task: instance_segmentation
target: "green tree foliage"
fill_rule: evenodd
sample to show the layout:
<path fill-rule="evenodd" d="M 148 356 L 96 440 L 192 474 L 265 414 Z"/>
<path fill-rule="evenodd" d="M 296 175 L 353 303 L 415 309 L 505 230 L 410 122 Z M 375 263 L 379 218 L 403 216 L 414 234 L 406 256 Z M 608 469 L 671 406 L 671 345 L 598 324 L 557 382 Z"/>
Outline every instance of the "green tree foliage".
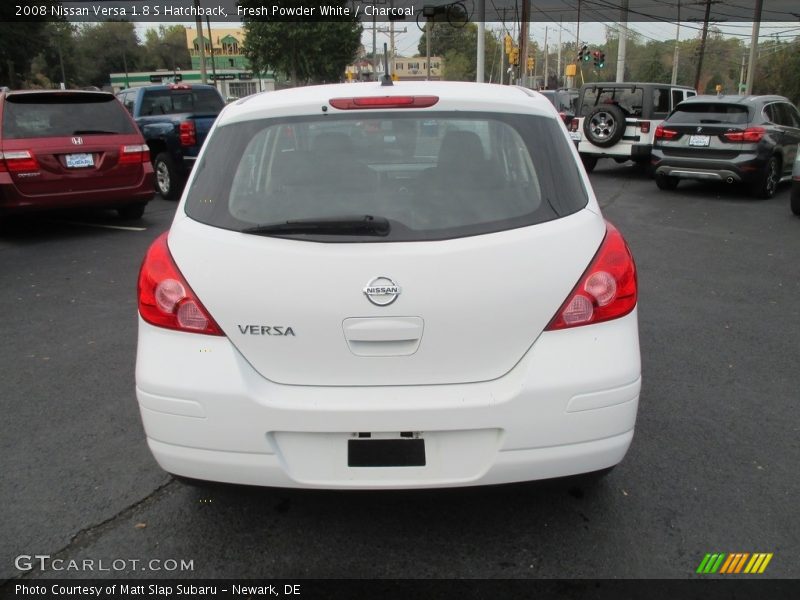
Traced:
<path fill-rule="evenodd" d="M 457 22 L 453 24 L 445 21 L 432 23 L 430 27 L 431 45 L 431 56 L 443 56 L 445 60 L 443 78 L 447 80 L 462 81 L 476 81 L 478 28 L 475 23 L 468 23 L 461 25 Z M 500 42 L 494 33 L 487 29 L 485 33 L 484 44 L 484 81 L 499 81 Z M 425 56 L 427 51 L 427 31 L 424 31 L 418 45 L 419 56 Z"/>
<path fill-rule="evenodd" d="M 185 28 L 180 25 L 173 25 L 166 27 L 162 25 L 157 29 L 148 29 L 145 33 L 143 61 L 142 68 L 146 70 L 167 69 L 191 69 L 192 65 L 191 58 L 187 46 Z"/>
<path fill-rule="evenodd" d="M 21 21 L 15 15 L 15 2 L 3 1 L 0 5 L 0 22 L 2 29 L 0 36 L 0 85 L 7 85 L 11 87 L 18 87 L 29 75 L 31 63 L 42 47 L 48 45 L 47 17 L 39 17 L 30 21 Z M 44 0 L 37 5 L 49 6 L 56 4 L 55 0 Z"/>
<path fill-rule="evenodd" d="M 312 83 L 336 82 L 342 79 L 346 66 L 354 60 L 359 47 L 363 28 L 354 15 L 350 17 L 336 17 L 324 22 L 300 23 L 254 20 L 246 21 L 244 27 L 246 33 L 243 52 L 256 72 L 264 72 L 271 69 L 288 76 L 293 85 Z M 299 0 L 275 0 L 280 6 L 299 7 L 308 4 Z M 239 0 L 243 7 L 258 8 L 262 6 L 262 0 Z M 332 0 L 326 5 L 348 7 L 348 0 Z"/>
<path fill-rule="evenodd" d="M 54 21 L 46 24 L 45 31 L 47 42 L 40 48 L 40 52 L 33 58 L 30 68 L 30 74 L 26 78 L 26 87 L 39 87 L 44 88 L 57 87 L 62 81 L 67 88 L 76 85 L 80 78 L 75 31 L 75 26 L 65 21 Z"/>
<path fill-rule="evenodd" d="M 111 72 L 130 72 L 139 70 L 143 61 L 143 49 L 136 35 L 133 22 L 108 21 L 95 24 L 86 24 L 80 28 L 77 37 L 77 50 L 82 68 L 82 84 L 100 87 L 108 84 Z"/>

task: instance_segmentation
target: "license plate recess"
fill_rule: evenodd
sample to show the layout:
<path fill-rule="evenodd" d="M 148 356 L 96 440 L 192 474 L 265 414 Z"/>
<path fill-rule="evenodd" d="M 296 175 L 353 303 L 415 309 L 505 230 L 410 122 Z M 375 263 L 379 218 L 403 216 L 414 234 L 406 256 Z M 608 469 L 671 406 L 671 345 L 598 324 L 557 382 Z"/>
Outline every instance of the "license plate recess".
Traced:
<path fill-rule="evenodd" d="M 417 438 L 384 439 L 361 438 L 348 440 L 348 467 L 420 467 L 426 465 L 424 438 Z"/>

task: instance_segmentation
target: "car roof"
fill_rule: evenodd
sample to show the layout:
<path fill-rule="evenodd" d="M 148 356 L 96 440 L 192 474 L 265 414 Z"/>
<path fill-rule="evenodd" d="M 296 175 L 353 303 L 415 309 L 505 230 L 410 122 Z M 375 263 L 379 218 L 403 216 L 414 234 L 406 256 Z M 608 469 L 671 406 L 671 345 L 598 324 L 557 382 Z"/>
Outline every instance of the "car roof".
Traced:
<path fill-rule="evenodd" d="M 440 99 L 432 109 L 439 111 L 449 110 L 523 113 L 536 114 L 557 118 L 551 103 L 542 95 L 532 90 L 517 86 L 464 82 L 446 82 L 417 81 L 411 82 L 396 82 L 390 86 L 384 86 L 377 82 L 347 83 L 292 88 L 284 90 L 258 93 L 244 98 L 226 107 L 217 119 L 220 125 L 268 116 L 272 117 L 310 115 L 359 113 L 367 118 L 371 110 L 340 111 L 329 107 L 329 100 L 335 98 L 405 96 L 436 96 Z M 388 108 L 382 110 L 406 113 L 416 111 L 429 113 L 430 109 L 397 109 Z"/>
<path fill-rule="evenodd" d="M 701 103 L 705 103 L 712 102 L 716 103 L 737 104 L 748 106 L 759 104 L 764 104 L 770 102 L 781 101 L 788 102 L 787 98 L 782 96 L 774 95 L 698 95 L 685 100 L 680 104 Z"/>
<path fill-rule="evenodd" d="M 166 90 L 197 89 L 216 89 L 215 86 L 208 84 L 199 84 L 177 83 L 175 84 L 156 84 L 143 86 L 139 86 L 126 88 L 119 91 L 144 90 Z"/>

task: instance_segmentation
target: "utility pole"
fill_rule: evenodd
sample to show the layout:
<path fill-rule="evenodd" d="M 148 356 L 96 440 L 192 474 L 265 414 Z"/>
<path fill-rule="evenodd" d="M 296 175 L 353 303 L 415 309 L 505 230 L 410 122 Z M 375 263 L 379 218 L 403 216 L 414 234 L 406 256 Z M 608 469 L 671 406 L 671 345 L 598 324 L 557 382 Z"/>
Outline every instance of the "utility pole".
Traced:
<path fill-rule="evenodd" d="M 677 25 L 675 47 L 674 46 L 673 65 L 671 83 L 673 86 L 677 84 L 678 65 L 679 59 L 679 49 L 680 27 L 680 0 L 678 0 L 677 11 L 678 9 L 677 18 Z"/>
<path fill-rule="evenodd" d="M 710 14 L 711 0 L 706 0 L 706 5 L 704 19 L 704 23 L 702 32 L 700 50 L 695 80 L 694 85 L 695 89 L 699 91 L 699 88 L 702 71 L 702 67 L 704 56 L 707 37 Z M 761 0 L 758 0 L 760 4 Z"/>
<path fill-rule="evenodd" d="M 196 10 L 196 27 L 198 35 L 198 44 L 200 56 L 200 60 L 201 82 L 206 85 L 207 81 L 207 76 L 205 54 L 205 48 L 202 24 L 199 8 L 199 0 L 194 0 L 194 6 Z"/>
<path fill-rule="evenodd" d="M 745 68 L 747 56 L 748 55 L 744 54 L 742 56 L 739 85 L 738 84 L 737 94 L 742 94 L 743 90 L 745 86 Z"/>
<path fill-rule="evenodd" d="M 558 47 L 557 56 L 557 87 L 562 87 L 562 68 L 561 64 L 562 54 L 562 20 L 560 20 L 559 27 Z"/>
<path fill-rule="evenodd" d="M 756 63 L 760 25 L 763 4 L 763 0 L 756 0 L 752 32 L 750 53 L 745 90 L 745 95 L 752 94 L 753 81 L 756 68 Z"/>
<path fill-rule="evenodd" d="M 624 82 L 624 76 L 626 57 L 627 28 L 628 12 L 628 0 L 624 0 L 621 6 L 620 19 L 620 25 L 617 62 L 616 77 L 616 82 Z"/>
<path fill-rule="evenodd" d="M 519 46 L 520 50 L 519 54 L 520 68 L 520 73 L 524 76 L 520 78 L 520 84 L 525 86 L 526 81 L 524 75 L 526 73 L 528 50 L 529 11 L 530 5 L 530 0 L 523 0 L 522 5 L 521 24 L 520 29 Z"/>
<path fill-rule="evenodd" d="M 377 32 L 377 26 L 376 17 L 373 13 L 372 36 L 372 47 L 373 55 L 372 60 L 373 72 L 373 76 L 377 82 L 377 44 L 376 40 Z"/>
<path fill-rule="evenodd" d="M 211 63 L 212 73 L 212 78 L 215 88 L 217 85 L 217 81 L 215 63 L 213 43 L 213 39 L 210 24 L 209 16 L 206 16 L 206 23 L 210 44 Z"/>
<path fill-rule="evenodd" d="M 543 89 L 548 89 L 549 86 L 548 83 L 548 28 L 546 25 L 545 29 L 544 46 L 543 69 L 544 67 L 544 84 Z"/>
<path fill-rule="evenodd" d="M 426 63 L 427 67 L 426 80 L 429 81 L 431 76 L 430 62 L 431 54 L 431 40 L 432 20 L 428 19 L 426 23 Z"/>
<path fill-rule="evenodd" d="M 485 79 L 485 0 L 478 0 L 478 4 L 477 8 L 478 12 L 477 52 L 476 82 L 483 83 Z"/>

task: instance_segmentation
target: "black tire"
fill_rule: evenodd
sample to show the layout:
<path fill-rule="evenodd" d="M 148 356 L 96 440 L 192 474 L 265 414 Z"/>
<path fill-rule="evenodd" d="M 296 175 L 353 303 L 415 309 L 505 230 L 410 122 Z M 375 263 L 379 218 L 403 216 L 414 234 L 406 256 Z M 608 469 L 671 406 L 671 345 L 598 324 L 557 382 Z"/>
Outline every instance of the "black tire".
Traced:
<path fill-rule="evenodd" d="M 581 155 L 581 160 L 587 173 L 591 173 L 596 166 L 598 161 L 598 157 L 593 156 L 589 155 Z"/>
<path fill-rule="evenodd" d="M 757 198 L 767 199 L 771 198 L 775 195 L 780 180 L 781 170 L 781 165 L 779 157 L 775 156 L 771 156 L 761 171 L 751 185 L 750 190 L 752 195 Z"/>
<path fill-rule="evenodd" d="M 661 174 L 655 174 L 655 180 L 657 187 L 661 190 L 671 191 L 676 189 L 679 183 L 679 178 L 665 175 Z"/>
<path fill-rule="evenodd" d="M 794 182 L 792 184 L 792 190 L 790 202 L 790 207 L 793 214 L 800 216 L 800 183 Z"/>
<path fill-rule="evenodd" d="M 135 204 L 120 207 L 116 209 L 120 218 L 127 220 L 131 220 L 140 219 L 143 215 L 145 211 L 145 203 Z"/>
<path fill-rule="evenodd" d="M 181 178 L 177 170 L 174 162 L 171 156 L 167 152 L 162 152 L 156 156 L 153 164 L 155 173 L 155 183 L 156 191 L 165 199 L 171 200 L 177 198 L 181 192 L 182 184 Z"/>
<path fill-rule="evenodd" d="M 605 148 L 613 146 L 623 137 L 626 126 L 625 115 L 621 109 L 614 105 L 611 104 L 598 106 L 591 110 L 584 119 L 583 128 L 585 136 L 588 141 L 596 146 Z"/>

